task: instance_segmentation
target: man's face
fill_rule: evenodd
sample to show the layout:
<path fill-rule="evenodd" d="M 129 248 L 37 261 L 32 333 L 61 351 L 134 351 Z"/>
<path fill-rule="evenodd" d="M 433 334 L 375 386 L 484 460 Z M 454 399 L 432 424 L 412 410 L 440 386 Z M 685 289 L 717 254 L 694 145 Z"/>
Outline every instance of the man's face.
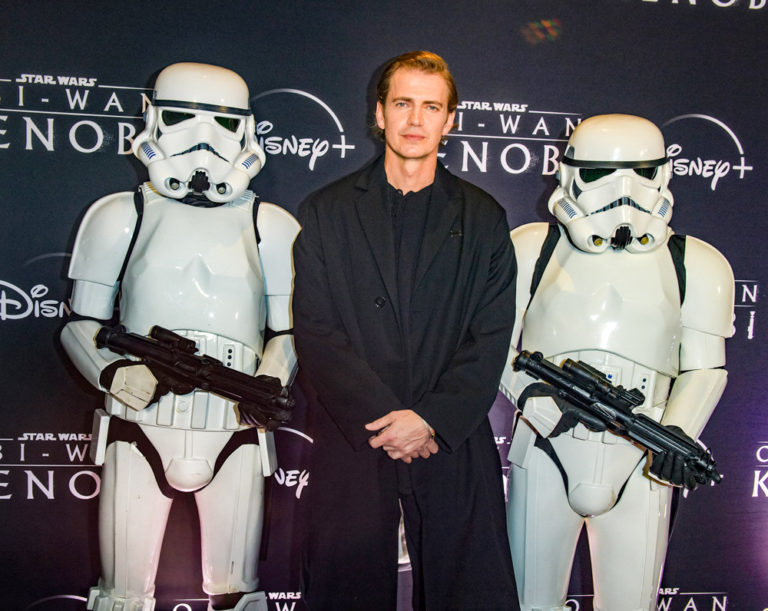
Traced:
<path fill-rule="evenodd" d="M 391 77 L 387 98 L 384 103 L 378 102 L 376 109 L 376 118 L 379 128 L 383 129 L 388 154 L 392 153 L 402 159 L 421 159 L 436 157 L 442 137 L 450 131 L 454 120 L 454 112 L 448 112 L 449 89 L 445 79 L 439 74 L 433 74 L 414 69 L 400 68 Z"/>

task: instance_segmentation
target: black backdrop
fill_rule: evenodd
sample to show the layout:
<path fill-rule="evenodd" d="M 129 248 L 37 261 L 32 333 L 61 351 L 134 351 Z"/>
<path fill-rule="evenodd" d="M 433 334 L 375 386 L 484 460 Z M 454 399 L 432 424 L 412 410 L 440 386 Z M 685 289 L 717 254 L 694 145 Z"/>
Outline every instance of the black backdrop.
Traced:
<path fill-rule="evenodd" d="M 0 20 L 0 334 L 0 515 L 3 545 L 0 572 L 0 609 L 82 609 L 85 592 L 98 578 L 96 494 L 99 471 L 86 458 L 91 415 L 102 398 L 81 379 L 58 346 L 58 333 L 68 317 L 66 269 L 75 231 L 88 205 L 103 194 L 132 189 L 147 177 L 144 167 L 128 153 L 131 135 L 140 130 L 143 102 L 159 69 L 178 61 L 202 61 L 235 69 L 247 80 L 269 163 L 251 185 L 263 198 L 295 211 L 304 195 L 368 162 L 381 147 L 370 135 L 373 70 L 404 50 L 427 48 L 447 58 L 460 88 L 459 130 L 451 135 L 442 161 L 454 172 L 491 192 L 507 209 L 511 226 L 547 218 L 546 201 L 555 184 L 554 165 L 575 122 L 594 113 L 623 112 L 644 115 L 661 126 L 675 160 L 673 228 L 713 243 L 730 261 L 737 279 L 735 337 L 728 342 L 729 385 L 703 436 L 726 477 L 721 485 L 692 493 L 683 503 L 670 546 L 659 605 L 661 609 L 768 609 L 768 417 L 765 406 L 766 340 L 760 290 L 765 274 L 766 180 L 766 0 L 533 0 L 385 2 L 62 2 L 4 0 Z M 272 609 L 299 610 L 294 515 L 312 481 L 305 457 L 309 444 L 300 410 L 290 428 L 276 432 L 281 468 L 270 483 L 267 528 L 260 575 Z M 162 554 L 157 589 L 158 609 L 205 610 L 200 584 L 197 524 L 192 501 L 175 503 Z M 575 564 L 569 606 L 591 609 L 589 564 L 582 553 Z M 501 454 L 507 454 L 512 408 L 500 398 L 492 411 Z"/>

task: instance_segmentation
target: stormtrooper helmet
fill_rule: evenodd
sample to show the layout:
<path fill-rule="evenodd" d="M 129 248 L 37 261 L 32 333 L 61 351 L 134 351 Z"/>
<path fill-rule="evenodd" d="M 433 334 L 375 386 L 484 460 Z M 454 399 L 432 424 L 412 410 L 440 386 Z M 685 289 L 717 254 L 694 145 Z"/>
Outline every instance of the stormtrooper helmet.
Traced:
<path fill-rule="evenodd" d="M 134 140 L 132 151 L 148 168 L 151 183 L 156 190 L 167 197 L 178 199 L 193 196 L 216 203 L 231 201 L 241 195 L 265 163 L 265 154 L 256 140 L 255 121 L 249 106 L 249 90 L 243 79 L 233 71 L 216 66 L 196 63 L 177 63 L 164 68 L 157 77 L 152 102 L 145 112 L 145 128 Z"/>
<path fill-rule="evenodd" d="M 597 253 L 605 251 L 608 247 L 635 252 L 650 251 L 665 243 L 669 232 L 668 223 L 672 215 L 673 197 L 667 187 L 671 176 L 671 163 L 667 158 L 662 133 L 654 123 L 641 117 L 619 114 L 597 115 L 582 121 L 573 131 L 559 169 L 559 185 L 548 201 L 549 210 L 565 228 L 573 244 L 583 251 Z"/>

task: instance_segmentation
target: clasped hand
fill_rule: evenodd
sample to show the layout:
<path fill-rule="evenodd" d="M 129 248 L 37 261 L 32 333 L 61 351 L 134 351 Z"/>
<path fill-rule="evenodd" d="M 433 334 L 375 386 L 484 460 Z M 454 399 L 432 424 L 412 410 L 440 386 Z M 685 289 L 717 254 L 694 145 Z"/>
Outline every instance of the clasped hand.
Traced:
<path fill-rule="evenodd" d="M 365 425 L 366 430 L 378 432 L 368 439 L 370 446 L 375 449 L 381 448 L 394 460 L 400 459 L 409 464 L 413 458 L 427 458 L 437 453 L 439 448 L 433 437 L 434 432 L 422 418 L 411 409 L 393 411 L 378 419 Z"/>

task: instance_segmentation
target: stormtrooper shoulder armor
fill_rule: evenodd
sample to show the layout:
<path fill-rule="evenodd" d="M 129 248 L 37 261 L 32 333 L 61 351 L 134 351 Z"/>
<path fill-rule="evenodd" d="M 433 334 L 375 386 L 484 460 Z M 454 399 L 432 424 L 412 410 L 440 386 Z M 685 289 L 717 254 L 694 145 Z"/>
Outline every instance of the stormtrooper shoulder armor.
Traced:
<path fill-rule="evenodd" d="M 726 338 L 733 336 L 734 279 L 732 270 L 728 262 L 722 254 L 712 246 L 694 237 L 686 236 L 684 263 L 686 275 L 685 296 L 682 309 L 682 327 Z"/>
<path fill-rule="evenodd" d="M 116 283 L 133 236 L 138 217 L 134 204 L 134 194 L 130 192 L 120 192 L 103 197 L 91 205 L 80 225 L 76 239 L 69 268 L 69 277 L 75 280 L 81 280 L 111 286 Z"/>
<path fill-rule="evenodd" d="M 274 204 L 263 202 L 259 205 L 257 220 L 257 227 L 260 238 L 259 251 L 265 278 L 265 294 L 270 295 L 290 295 L 292 291 L 293 272 L 292 265 L 292 249 L 293 243 L 300 229 L 299 223 L 288 211 Z"/>

